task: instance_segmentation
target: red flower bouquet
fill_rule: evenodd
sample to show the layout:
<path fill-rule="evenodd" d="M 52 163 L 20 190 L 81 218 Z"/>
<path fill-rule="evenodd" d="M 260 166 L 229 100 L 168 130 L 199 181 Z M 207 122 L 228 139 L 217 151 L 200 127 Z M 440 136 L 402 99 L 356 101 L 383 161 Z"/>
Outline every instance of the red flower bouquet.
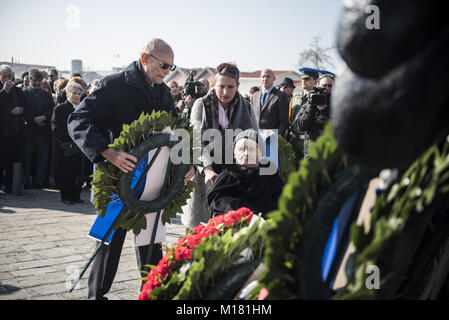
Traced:
<path fill-rule="evenodd" d="M 199 246 L 204 240 L 209 238 L 213 235 L 221 233 L 223 234 L 226 229 L 240 228 L 249 224 L 254 214 L 247 208 L 243 207 L 235 211 L 230 211 L 223 215 L 212 217 L 206 225 L 201 224 L 193 229 L 193 233 L 185 237 L 180 238 L 171 251 L 167 252 L 163 258 L 159 261 L 158 265 L 149 272 L 145 283 L 139 296 L 139 300 L 148 300 L 152 299 L 152 291 L 159 288 L 170 279 L 174 270 L 178 270 L 183 264 L 192 260 L 193 256 L 193 250 Z"/>

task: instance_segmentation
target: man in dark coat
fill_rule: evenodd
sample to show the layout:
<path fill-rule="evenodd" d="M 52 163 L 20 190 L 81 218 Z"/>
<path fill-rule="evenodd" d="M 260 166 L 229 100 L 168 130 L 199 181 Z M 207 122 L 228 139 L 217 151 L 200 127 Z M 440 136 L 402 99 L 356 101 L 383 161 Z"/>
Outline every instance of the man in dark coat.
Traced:
<path fill-rule="evenodd" d="M 29 178 L 31 171 L 32 160 L 35 152 L 36 166 L 36 172 L 33 180 L 36 187 L 45 187 L 48 183 L 48 179 L 50 159 L 50 152 L 52 140 L 51 119 L 55 104 L 51 94 L 42 89 L 41 86 L 43 79 L 43 74 L 37 69 L 30 70 L 30 85 L 24 91 L 33 114 L 32 121 L 27 124 L 26 129 L 26 161 L 23 181 L 26 188 L 29 183 Z"/>
<path fill-rule="evenodd" d="M 289 102 L 285 94 L 273 86 L 275 79 L 275 75 L 273 71 L 269 69 L 264 69 L 261 74 L 262 90 L 258 91 L 253 94 L 251 103 L 252 103 L 260 129 L 277 129 L 280 135 L 284 136 L 288 128 L 288 114 Z"/>
<path fill-rule="evenodd" d="M 309 98 L 299 111 L 292 125 L 295 130 L 299 130 L 305 133 L 304 146 L 304 155 L 308 156 L 308 145 L 309 141 L 315 141 L 324 131 L 325 126 L 329 120 L 331 107 L 330 103 L 323 105 L 318 105 L 312 104 Z M 320 78 L 319 87 L 325 88 L 328 95 L 330 96 L 334 80 L 332 76 L 326 75 Z"/>
<path fill-rule="evenodd" d="M 300 111 L 304 108 L 308 101 L 310 92 L 315 85 L 317 85 L 319 76 L 318 72 L 312 71 L 304 71 L 301 77 L 302 81 L 303 92 L 301 94 L 293 96 L 290 102 L 291 107 L 289 119 L 291 124 L 289 130 L 291 134 L 288 138 L 289 143 L 291 144 L 295 153 L 298 162 L 304 157 L 305 153 L 304 149 L 305 141 L 305 132 L 299 129 L 299 115 Z"/>
<path fill-rule="evenodd" d="M 138 119 L 142 112 L 150 113 L 154 110 L 166 111 L 176 116 L 176 111 L 170 90 L 163 80 L 175 67 L 173 51 L 167 43 L 159 39 L 149 41 L 142 53 L 139 60 L 131 63 L 125 71 L 102 79 L 98 88 L 83 100 L 79 106 L 70 116 L 68 120 L 69 134 L 87 157 L 94 163 L 102 161 L 106 159 L 125 173 L 133 170 L 137 159 L 125 152 L 109 148 L 108 146 L 120 133 L 124 124 L 129 124 Z M 89 288 L 88 299 L 107 299 L 103 296 L 110 290 L 118 265 L 121 251 L 127 230 L 117 229 L 109 245 L 103 245 L 94 259 L 88 283 Z M 138 246 L 136 250 L 138 265 L 141 271 L 146 262 L 148 246 Z M 156 264 L 162 257 L 161 245 L 157 243 L 149 264 Z M 186 176 L 185 181 L 191 178 L 194 172 L 192 168 Z"/>
<path fill-rule="evenodd" d="M 0 141 L 0 154 L 2 164 L 0 167 L 5 169 L 5 192 L 9 194 L 12 190 L 13 166 L 14 162 L 24 163 L 25 159 L 25 118 L 30 122 L 30 109 L 28 106 L 26 98 L 22 90 L 14 85 L 14 75 L 12 70 L 8 65 L 0 66 Z M 4 174 L 1 170 L 0 174 Z"/>

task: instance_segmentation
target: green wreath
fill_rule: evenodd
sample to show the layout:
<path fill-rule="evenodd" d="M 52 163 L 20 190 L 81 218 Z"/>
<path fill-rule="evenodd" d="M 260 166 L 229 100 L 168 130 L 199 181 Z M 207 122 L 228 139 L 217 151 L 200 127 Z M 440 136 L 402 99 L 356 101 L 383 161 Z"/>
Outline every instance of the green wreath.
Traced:
<path fill-rule="evenodd" d="M 183 179 L 191 164 L 181 164 L 174 166 L 168 166 L 167 178 L 168 184 L 166 192 L 159 197 L 151 201 L 144 201 L 136 199 L 133 192 L 130 188 L 133 172 L 125 174 L 112 164 L 107 161 L 97 163 L 96 171 L 93 175 L 92 185 L 94 201 L 93 203 L 99 215 L 104 216 L 113 196 L 119 194 L 125 206 L 125 212 L 118 221 L 114 229 L 121 228 L 127 230 L 133 229 L 134 234 L 139 234 L 142 229 L 146 228 L 146 213 L 164 210 L 162 217 L 163 224 L 170 221 L 170 218 L 176 217 L 177 213 L 182 213 L 181 207 L 186 204 L 191 192 L 195 186 L 194 182 L 190 181 L 184 186 Z M 171 141 L 169 134 L 159 133 L 166 127 L 171 127 L 172 129 L 183 128 L 188 130 L 190 134 L 190 147 L 192 143 L 192 130 L 181 117 L 175 118 L 163 111 L 156 112 L 154 111 L 150 114 L 142 113 L 138 119 L 129 125 L 123 125 L 123 130 L 109 147 L 126 152 L 134 156 L 140 161 L 149 151 L 167 146 L 172 147 L 180 141 Z M 148 170 L 153 162 L 149 162 Z M 189 155 L 192 156 L 192 150 Z"/>
<path fill-rule="evenodd" d="M 283 182 L 285 185 L 288 181 L 288 178 L 290 174 L 296 170 L 296 157 L 293 149 L 290 143 L 280 135 L 278 135 L 278 153 L 279 161 L 280 175 Z"/>
<path fill-rule="evenodd" d="M 373 177 L 373 172 L 366 172 L 355 166 L 349 166 L 347 158 L 338 147 L 332 132 L 331 122 L 325 127 L 325 133 L 315 142 L 309 143 L 309 156 L 301 161 L 298 170 L 290 174 L 279 201 L 279 208 L 267 215 L 272 222 L 272 227 L 267 231 L 266 250 L 264 258 L 264 262 L 267 268 L 265 273 L 260 277 L 258 286 L 248 295 L 248 299 L 257 299 L 261 289 L 266 288 L 269 293 L 268 299 L 294 299 L 323 298 L 322 280 L 316 278 L 321 277 L 321 257 L 334 220 L 343 204 L 354 191 Z"/>
<path fill-rule="evenodd" d="M 449 238 L 449 176 L 449 136 L 445 136 L 436 144 L 431 147 L 404 171 L 399 179 L 393 183 L 377 198 L 372 212 L 369 231 L 365 232 L 364 227 L 355 223 L 351 226 L 351 239 L 357 249 L 350 260 L 352 267 L 348 283 L 343 292 L 337 299 L 436 299 L 441 292 L 447 296 L 448 292 L 447 267 L 445 272 L 435 272 L 444 270 L 444 264 L 440 265 L 446 243 Z M 366 285 L 367 278 L 372 274 L 366 270 L 373 265 L 377 266 L 381 272 L 380 282 L 377 290 L 368 289 Z M 442 284 L 446 284 L 446 289 L 440 292 Z M 432 283 L 436 284 L 437 289 L 433 291 Z"/>

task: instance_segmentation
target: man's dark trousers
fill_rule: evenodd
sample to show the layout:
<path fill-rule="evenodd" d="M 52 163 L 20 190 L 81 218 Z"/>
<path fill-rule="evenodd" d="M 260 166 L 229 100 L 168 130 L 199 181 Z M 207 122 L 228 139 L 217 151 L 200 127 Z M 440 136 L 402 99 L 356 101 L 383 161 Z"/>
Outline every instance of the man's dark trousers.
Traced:
<path fill-rule="evenodd" d="M 88 299 L 95 300 L 105 300 L 104 295 L 108 293 L 111 287 L 118 268 L 120 257 L 127 231 L 122 229 L 117 229 L 109 245 L 103 244 L 98 253 L 94 259 L 88 281 Z M 145 267 L 149 247 L 149 245 L 147 246 L 136 247 L 137 264 L 140 271 Z M 156 265 L 162 257 L 162 249 L 160 244 L 155 244 L 149 264 Z M 136 298 L 138 294 L 136 293 Z"/>

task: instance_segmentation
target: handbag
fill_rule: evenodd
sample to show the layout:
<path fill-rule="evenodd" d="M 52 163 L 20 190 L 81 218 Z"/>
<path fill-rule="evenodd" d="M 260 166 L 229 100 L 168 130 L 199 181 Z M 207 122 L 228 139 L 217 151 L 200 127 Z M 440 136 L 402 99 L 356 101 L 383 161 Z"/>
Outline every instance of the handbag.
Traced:
<path fill-rule="evenodd" d="M 68 157 L 77 154 L 81 153 L 81 150 L 72 142 L 71 142 L 63 141 L 65 142 L 59 141 L 59 143 L 61 147 L 65 157 Z"/>

